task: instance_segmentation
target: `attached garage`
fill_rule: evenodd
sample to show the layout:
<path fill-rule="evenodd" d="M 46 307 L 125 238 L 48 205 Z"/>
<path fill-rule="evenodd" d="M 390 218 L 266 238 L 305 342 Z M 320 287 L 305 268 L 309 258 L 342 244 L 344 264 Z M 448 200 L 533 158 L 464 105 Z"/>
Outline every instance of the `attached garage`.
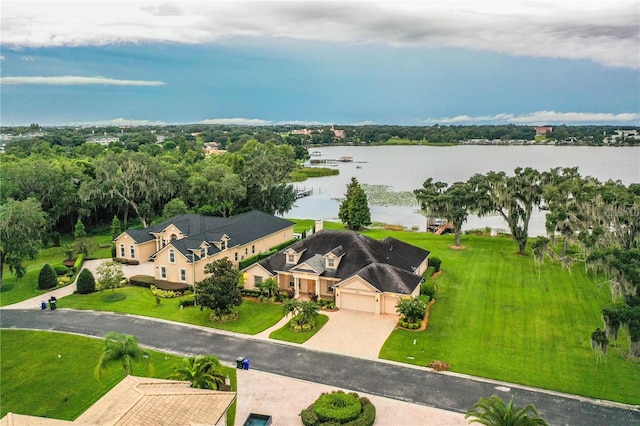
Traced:
<path fill-rule="evenodd" d="M 396 305 L 399 299 L 401 299 L 396 295 L 392 295 L 386 294 L 382 296 L 383 298 L 383 302 L 382 306 L 381 313 L 386 314 L 397 314 Z"/>
<path fill-rule="evenodd" d="M 342 309 L 356 310 L 371 313 L 375 313 L 376 309 L 375 308 L 376 301 L 375 300 L 375 294 L 353 293 L 342 291 L 339 296 L 341 299 L 338 306 Z"/>

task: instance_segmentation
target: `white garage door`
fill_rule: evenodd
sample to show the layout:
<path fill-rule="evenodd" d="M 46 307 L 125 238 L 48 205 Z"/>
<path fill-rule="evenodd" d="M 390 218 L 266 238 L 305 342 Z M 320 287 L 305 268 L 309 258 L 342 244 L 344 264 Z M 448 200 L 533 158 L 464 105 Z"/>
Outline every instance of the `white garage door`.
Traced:
<path fill-rule="evenodd" d="M 340 307 L 343 309 L 362 311 L 371 313 L 375 313 L 375 295 L 358 294 L 341 292 L 340 297 L 342 298 Z"/>
<path fill-rule="evenodd" d="M 383 311 L 383 313 L 388 314 L 397 314 L 396 305 L 399 299 L 398 297 L 386 296 L 384 296 Z"/>

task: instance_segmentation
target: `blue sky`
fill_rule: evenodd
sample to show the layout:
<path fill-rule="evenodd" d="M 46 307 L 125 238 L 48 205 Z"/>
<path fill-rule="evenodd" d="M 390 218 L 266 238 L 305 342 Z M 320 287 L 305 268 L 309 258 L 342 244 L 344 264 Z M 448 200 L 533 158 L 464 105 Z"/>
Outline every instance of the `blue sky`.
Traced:
<path fill-rule="evenodd" d="M 2 2 L 0 102 L 2 125 L 134 124 L 213 123 L 261 124 L 389 124 L 412 125 L 453 124 L 595 124 L 640 125 L 640 1 L 534 2 L 381 2 L 142 2 L 132 1 L 36 2 L 24 0 Z"/>

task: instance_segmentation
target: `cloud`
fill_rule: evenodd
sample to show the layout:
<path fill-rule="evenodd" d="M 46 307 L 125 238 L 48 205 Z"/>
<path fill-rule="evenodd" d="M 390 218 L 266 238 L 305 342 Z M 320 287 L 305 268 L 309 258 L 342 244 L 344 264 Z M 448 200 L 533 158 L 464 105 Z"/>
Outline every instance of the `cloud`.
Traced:
<path fill-rule="evenodd" d="M 424 123 L 458 125 L 465 124 L 508 124 L 531 125 L 560 124 L 595 124 L 599 123 L 612 124 L 633 124 L 638 125 L 640 122 L 640 113 L 607 113 L 573 112 L 540 111 L 521 115 L 508 114 L 504 113 L 488 116 L 476 116 L 462 115 L 453 117 L 433 118 L 421 121 Z"/>
<path fill-rule="evenodd" d="M 92 1 L 65 3 L 58 2 L 42 3 L 36 9 L 31 1 L 14 1 L 3 4 L 2 44 L 13 48 L 30 47 L 95 45 L 158 42 L 195 44 L 212 43 L 238 36 L 270 39 L 284 38 L 345 43 L 382 43 L 400 46 L 451 47 L 496 52 L 519 56 L 584 59 L 615 67 L 640 68 L 640 10 L 637 0 L 604 2 L 567 0 L 560 2 L 530 1 L 486 1 L 480 2 L 453 0 L 445 2 L 326 2 L 322 1 L 240 2 L 166 2 L 156 5 L 134 1 L 122 2 Z"/>
<path fill-rule="evenodd" d="M 79 127 L 91 127 L 98 126 L 96 127 L 113 126 L 133 126 L 131 127 L 140 126 L 162 126 L 168 124 L 161 121 L 139 120 L 120 118 L 114 118 L 116 119 L 98 121 L 88 122 L 74 122 L 73 125 Z"/>
<path fill-rule="evenodd" d="M 213 119 L 206 119 L 198 122 L 198 124 L 213 124 L 236 125 L 241 125 L 264 126 L 271 125 L 272 123 L 271 121 L 260 119 L 238 118 L 215 118 Z"/>
<path fill-rule="evenodd" d="M 126 86 L 159 86 L 167 84 L 160 81 L 128 80 L 123 80 L 101 77 L 64 76 L 51 76 L 47 77 L 31 76 L 15 76 L 13 77 L 0 77 L 0 84 L 5 85 L 103 85 Z"/>

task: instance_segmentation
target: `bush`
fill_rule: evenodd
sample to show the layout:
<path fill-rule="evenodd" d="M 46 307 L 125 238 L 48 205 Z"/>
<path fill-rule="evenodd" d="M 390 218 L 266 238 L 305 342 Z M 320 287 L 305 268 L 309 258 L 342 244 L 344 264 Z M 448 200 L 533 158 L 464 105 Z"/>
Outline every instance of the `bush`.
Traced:
<path fill-rule="evenodd" d="M 428 261 L 428 263 L 429 265 L 434 267 L 434 271 L 437 272 L 441 271 L 440 270 L 441 264 L 441 259 L 437 257 L 430 257 Z"/>
<path fill-rule="evenodd" d="M 376 410 L 374 405 L 365 397 L 360 398 L 357 393 L 351 393 L 347 394 L 342 391 L 338 391 L 330 393 L 324 393 L 312 404 L 300 413 L 302 423 L 306 426 L 371 426 L 375 422 Z"/>
<path fill-rule="evenodd" d="M 176 291 L 168 290 L 164 290 L 160 289 L 154 285 L 150 285 L 150 289 L 153 295 L 157 297 L 164 298 L 172 298 L 181 297 L 183 293 Z"/>
<path fill-rule="evenodd" d="M 92 293 L 96 291 L 95 279 L 91 271 L 85 268 L 79 273 L 77 281 L 77 292 L 80 294 L 87 294 Z"/>
<path fill-rule="evenodd" d="M 241 289 L 241 295 L 244 297 L 255 297 L 257 298 L 261 296 L 261 292 L 260 290 L 246 289 L 242 288 L 244 289 Z"/>
<path fill-rule="evenodd" d="M 357 395 L 344 393 L 342 390 L 330 393 L 326 393 L 320 396 L 314 403 L 314 410 L 321 422 L 333 421 L 332 422 L 344 423 L 355 420 L 360 416 L 362 408 Z"/>
<path fill-rule="evenodd" d="M 188 299 L 184 299 L 179 302 L 180 307 L 190 307 L 195 306 L 195 298 L 190 298 Z"/>
<path fill-rule="evenodd" d="M 58 276 L 63 276 L 69 274 L 70 271 L 68 267 L 67 267 L 63 264 L 54 264 L 56 265 L 51 265 Z"/>
<path fill-rule="evenodd" d="M 150 288 L 152 284 L 153 286 L 155 279 L 153 276 L 144 275 L 137 275 L 130 277 L 129 280 L 130 285 L 143 287 L 151 289 Z"/>
<path fill-rule="evenodd" d="M 38 288 L 42 290 L 56 287 L 57 283 L 57 275 L 55 271 L 49 264 L 45 264 L 40 271 L 38 279 Z"/>
<path fill-rule="evenodd" d="M 69 284 L 71 281 L 71 277 L 69 276 L 62 276 L 57 278 L 57 283 L 59 286 L 63 286 Z"/>
<path fill-rule="evenodd" d="M 84 256 L 83 254 L 79 254 L 74 263 L 73 269 L 74 268 L 75 271 L 81 270 L 80 269 L 83 264 L 84 260 Z"/>
<path fill-rule="evenodd" d="M 435 285 L 433 281 L 429 280 L 428 280 L 421 284 L 420 294 L 426 296 L 431 300 L 435 295 Z"/>

